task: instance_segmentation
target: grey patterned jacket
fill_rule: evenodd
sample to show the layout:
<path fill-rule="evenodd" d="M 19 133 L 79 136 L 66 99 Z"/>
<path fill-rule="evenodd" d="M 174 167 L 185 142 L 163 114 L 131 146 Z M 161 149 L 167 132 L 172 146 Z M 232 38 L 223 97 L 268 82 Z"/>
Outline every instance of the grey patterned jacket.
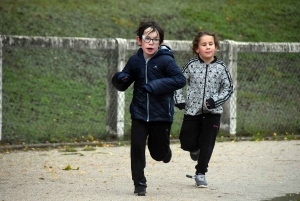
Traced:
<path fill-rule="evenodd" d="M 185 109 L 185 115 L 191 115 L 193 116 L 206 113 L 219 114 L 223 113 L 222 105 L 225 101 L 229 99 L 234 91 L 234 88 L 231 76 L 224 62 L 219 60 L 215 56 L 215 58 L 211 63 L 207 65 L 201 58 L 197 56 L 189 60 L 184 66 L 182 70 L 184 75 L 187 80 L 186 97 L 184 94 L 184 87 L 176 91 L 174 97 L 175 106 L 181 109 Z M 206 101 L 210 103 L 210 107 L 207 107 L 205 103 Z"/>

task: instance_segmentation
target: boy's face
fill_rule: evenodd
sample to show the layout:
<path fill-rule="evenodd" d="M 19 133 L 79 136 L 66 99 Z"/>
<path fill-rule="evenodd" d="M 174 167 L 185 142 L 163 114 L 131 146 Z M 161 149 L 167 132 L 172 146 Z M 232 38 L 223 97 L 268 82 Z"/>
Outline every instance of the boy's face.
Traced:
<path fill-rule="evenodd" d="M 157 31 L 153 31 L 150 27 L 146 29 L 143 34 L 143 38 L 141 40 L 137 35 L 137 41 L 138 45 L 140 45 L 144 53 L 145 58 L 148 59 L 150 58 L 157 52 L 160 45 L 159 37 L 159 33 Z"/>
<path fill-rule="evenodd" d="M 212 36 L 206 35 L 202 35 L 200 39 L 198 44 L 198 48 L 195 50 L 199 55 L 199 56 L 202 60 L 206 62 L 210 62 L 214 60 L 214 56 L 216 49 L 215 43 L 214 41 L 214 37 Z"/>

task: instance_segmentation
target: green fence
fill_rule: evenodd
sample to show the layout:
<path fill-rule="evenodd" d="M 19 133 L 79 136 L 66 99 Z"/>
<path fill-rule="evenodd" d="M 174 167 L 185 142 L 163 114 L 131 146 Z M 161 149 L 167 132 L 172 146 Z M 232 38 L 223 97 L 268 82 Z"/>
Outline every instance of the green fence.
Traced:
<path fill-rule="evenodd" d="M 0 47 L 1 87 L 1 130 L 0 138 L 2 142 L 11 144 L 57 142 L 69 142 L 103 140 L 126 137 L 130 135 L 130 123 L 129 105 L 131 100 L 132 90 L 128 89 L 125 93 L 116 91 L 110 84 L 111 75 L 123 68 L 129 56 L 137 51 L 135 40 L 117 39 L 63 38 L 49 37 L 1 36 Z M 244 43 L 232 41 L 222 41 L 218 57 L 225 61 L 232 75 L 236 90 L 234 95 L 224 106 L 224 112 L 222 119 L 221 133 L 234 134 L 238 136 L 251 136 L 258 133 L 265 135 L 300 134 L 300 106 L 298 102 L 300 94 L 300 43 Z M 181 66 L 191 57 L 190 41 L 164 41 L 174 50 L 176 62 Z M 183 112 L 175 109 L 175 117 L 172 129 L 172 138 L 178 138 Z"/>

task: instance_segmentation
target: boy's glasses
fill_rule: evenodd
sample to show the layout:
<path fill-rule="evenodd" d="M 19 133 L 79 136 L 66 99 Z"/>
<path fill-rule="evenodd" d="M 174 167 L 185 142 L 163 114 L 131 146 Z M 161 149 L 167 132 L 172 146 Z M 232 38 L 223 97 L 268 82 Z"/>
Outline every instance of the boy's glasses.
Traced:
<path fill-rule="evenodd" d="M 152 39 L 151 38 L 144 35 L 142 35 L 142 39 L 147 43 L 150 43 L 151 39 L 154 45 L 155 44 L 156 44 L 160 42 L 160 39 L 156 38 Z"/>

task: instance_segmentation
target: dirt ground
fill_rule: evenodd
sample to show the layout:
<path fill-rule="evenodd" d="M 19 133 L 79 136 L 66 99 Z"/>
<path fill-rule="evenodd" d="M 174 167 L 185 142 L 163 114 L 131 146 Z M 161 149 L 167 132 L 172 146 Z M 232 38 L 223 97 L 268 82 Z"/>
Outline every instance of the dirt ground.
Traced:
<path fill-rule="evenodd" d="M 84 151 L 83 147 L 76 148 L 77 152 L 64 152 L 66 148 L 37 151 L 12 151 L 0 153 L 0 201 L 36 201 L 40 200 L 47 201 L 65 201 L 112 200 L 142 200 L 159 201 L 178 200 L 182 201 L 205 200 L 214 201 L 233 200 L 267 200 L 290 193 L 300 193 L 300 141 L 268 141 L 252 142 L 248 141 L 238 142 L 217 142 L 206 176 L 209 188 L 195 188 L 193 179 L 186 178 L 186 174 L 194 174 L 195 162 L 190 159 L 189 153 L 181 150 L 179 144 L 172 144 L 173 157 L 170 163 L 166 164 L 153 160 L 147 150 L 147 165 L 145 171 L 148 182 L 147 194 L 144 198 L 133 194 L 133 186 L 130 169 L 130 146 L 106 147 L 98 147 L 91 151 Z M 72 170 L 62 170 L 68 166 Z"/>

